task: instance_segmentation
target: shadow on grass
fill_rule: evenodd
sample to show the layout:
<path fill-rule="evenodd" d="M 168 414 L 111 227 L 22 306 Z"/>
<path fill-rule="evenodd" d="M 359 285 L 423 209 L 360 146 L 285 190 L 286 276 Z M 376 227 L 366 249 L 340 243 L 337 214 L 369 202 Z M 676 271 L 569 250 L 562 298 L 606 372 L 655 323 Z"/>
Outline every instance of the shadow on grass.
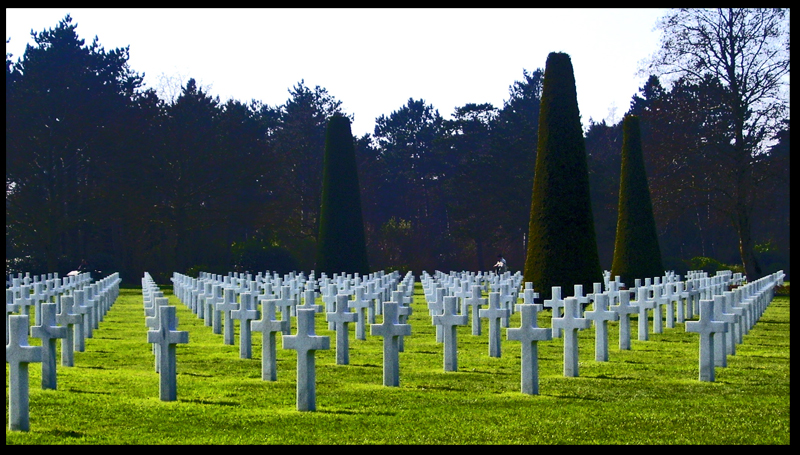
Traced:
<path fill-rule="evenodd" d="M 351 363 L 347 366 L 359 367 L 376 368 L 382 368 L 382 365 L 368 363 L 362 364 L 355 363 Z"/>
<path fill-rule="evenodd" d="M 188 372 L 179 372 L 176 374 L 181 375 L 191 376 L 198 377 L 203 377 L 210 378 L 215 376 L 208 374 L 203 374 Z"/>
<path fill-rule="evenodd" d="M 87 390 L 83 390 L 71 388 L 68 388 L 67 391 L 70 392 L 79 393 L 90 394 L 107 395 L 111 395 L 114 393 L 110 392 L 98 391 Z"/>
<path fill-rule="evenodd" d="M 46 433 L 57 437 L 80 438 L 84 436 L 84 434 L 74 431 L 55 429 L 51 430 L 46 432 Z"/>
<path fill-rule="evenodd" d="M 598 374 L 600 375 L 593 376 L 589 376 L 589 375 L 585 376 L 585 377 L 593 379 L 602 379 L 621 380 L 634 380 L 634 378 L 630 377 L 608 376 L 610 375 L 602 374 Z"/>
<path fill-rule="evenodd" d="M 198 399 L 180 399 L 177 401 L 188 403 L 193 403 L 205 405 L 211 405 L 230 406 L 235 407 L 240 405 L 240 403 L 231 401 L 214 401 Z"/>
<path fill-rule="evenodd" d="M 382 416 L 387 416 L 391 417 L 396 416 L 396 413 L 383 411 L 382 412 L 370 411 L 339 410 L 327 410 L 329 409 L 319 410 L 319 408 L 316 412 L 323 414 L 348 415 L 359 415 Z"/>

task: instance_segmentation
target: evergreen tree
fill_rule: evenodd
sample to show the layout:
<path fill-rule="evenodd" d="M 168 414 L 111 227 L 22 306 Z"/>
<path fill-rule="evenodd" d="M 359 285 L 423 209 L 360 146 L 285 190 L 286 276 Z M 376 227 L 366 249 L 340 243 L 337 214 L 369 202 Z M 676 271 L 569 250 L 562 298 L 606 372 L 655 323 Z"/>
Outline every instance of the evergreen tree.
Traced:
<path fill-rule="evenodd" d="M 599 261 L 590 196 L 587 160 L 577 99 L 573 69 L 569 55 L 562 53 L 549 53 L 546 64 L 539 117 L 538 146 L 533 186 L 528 247 L 523 281 L 531 282 L 543 298 L 550 298 L 552 285 L 570 290 L 574 284 L 581 284 L 590 290 L 593 283 L 602 281 L 602 272 Z"/>
<path fill-rule="evenodd" d="M 355 154 L 355 143 L 351 132 L 349 119 L 341 115 L 333 115 L 328 121 L 325 143 L 325 152 L 323 164 L 323 182 L 319 225 L 320 227 L 317 245 L 316 271 L 330 274 L 337 273 L 369 273 L 363 222 L 359 184 Z"/>
<path fill-rule="evenodd" d="M 619 275 L 622 281 L 630 286 L 636 278 L 652 278 L 663 274 L 662 261 L 643 156 L 639 120 L 639 116 L 629 115 L 624 118 L 619 195 L 618 218 L 613 262 L 611 272 L 612 277 Z"/>

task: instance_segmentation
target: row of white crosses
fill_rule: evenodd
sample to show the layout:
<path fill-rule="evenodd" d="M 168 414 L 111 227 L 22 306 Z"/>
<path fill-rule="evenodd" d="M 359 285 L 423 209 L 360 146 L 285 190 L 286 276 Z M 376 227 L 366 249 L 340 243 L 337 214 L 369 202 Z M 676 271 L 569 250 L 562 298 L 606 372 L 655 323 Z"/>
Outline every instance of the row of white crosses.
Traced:
<path fill-rule="evenodd" d="M 259 273 L 255 278 L 248 274 L 229 274 L 225 277 L 203 273 L 196 279 L 175 272 L 172 279 L 175 295 L 209 325 L 213 327 L 214 333 L 221 334 L 224 326 L 226 344 L 234 344 L 230 320 L 238 315 L 234 312 L 242 294 L 250 294 L 249 307 L 241 310 L 258 312 L 259 306 L 264 300 L 276 300 L 275 306 L 280 312 L 283 320 L 287 320 L 296 315 L 296 309 L 304 300 L 311 308 L 315 299 L 321 295 L 326 312 L 333 312 L 337 294 L 346 294 L 356 298 L 351 306 L 355 308 L 358 316 L 357 327 L 357 339 L 365 339 L 366 322 L 374 323 L 376 314 L 381 314 L 383 301 L 389 300 L 390 293 L 397 285 L 399 274 L 395 273 L 385 275 L 381 272 L 365 277 L 353 276 L 335 276 L 331 279 L 324 276 L 315 281 L 313 271 L 308 279 L 302 274 L 281 277 L 276 274 L 263 276 Z M 306 292 L 310 289 L 314 291 L 313 298 L 306 298 Z M 290 329 L 287 325 L 282 333 L 288 335 Z M 332 322 L 328 327 L 334 329 Z"/>
<path fill-rule="evenodd" d="M 781 285 L 785 276 L 782 270 L 738 287 L 732 291 L 723 291 L 722 295 L 714 295 L 712 299 L 700 299 L 700 321 L 688 321 L 685 326 L 685 331 L 700 333 L 699 381 L 711 382 L 715 381 L 715 366 L 727 367 L 727 356 L 735 354 L 735 345 L 741 343 L 743 335 L 747 334 L 763 313 L 773 298 L 775 286 Z"/>
<path fill-rule="evenodd" d="M 46 297 L 42 290 L 42 281 L 34 281 L 34 297 L 30 296 L 29 285 L 21 284 L 18 289 L 7 288 L 6 319 L 6 361 L 9 365 L 9 429 L 13 431 L 30 431 L 28 364 L 33 363 L 42 363 L 41 388 L 57 390 L 56 340 L 61 338 L 61 366 L 74 367 L 74 351 L 84 352 L 84 335 L 91 337 L 93 324 L 105 314 L 119 295 L 119 275 L 115 273 L 95 283 L 88 283 L 84 280 L 65 280 L 66 286 L 54 285 L 58 278 L 47 278 L 46 282 L 54 282 L 52 287 L 48 285 L 43 289 L 52 289 L 53 293 Z M 36 318 L 35 324 L 29 328 L 31 299 L 39 300 L 34 310 Z M 41 339 L 41 346 L 31 346 L 28 342 L 29 330 L 32 337 Z M 51 297 L 57 301 L 51 302 Z"/>
<path fill-rule="evenodd" d="M 562 298 L 560 287 L 552 287 L 552 298 L 534 307 L 534 299 L 539 297 L 533 290 L 531 283 L 526 283 L 523 305 L 511 305 L 517 301 L 513 296 L 509 305 L 524 311 L 522 327 L 507 331 L 508 339 L 524 340 L 522 386 L 523 393 L 538 393 L 538 371 L 531 370 L 537 361 L 529 356 L 536 354 L 536 348 L 526 343 L 532 343 L 534 335 L 541 340 L 564 336 L 564 375 L 570 377 L 578 376 L 578 354 L 577 331 L 589 328 L 593 321 L 595 328 L 595 360 L 608 362 L 608 321 L 620 321 L 619 350 L 630 350 L 630 315 L 636 313 L 639 321 L 639 340 L 649 340 L 648 318 L 653 312 L 653 333 L 663 333 L 662 312 L 666 313 L 666 328 L 674 328 L 675 319 L 682 323 L 693 316 L 693 311 L 705 297 L 712 298 L 724 293 L 732 285 L 740 285 L 744 279 L 740 275 L 724 271 L 711 278 L 703 272 L 691 272 L 684 283 L 673 273 L 669 272 L 662 277 L 637 281 L 630 290 L 616 276 L 613 282 L 606 273 L 605 292 L 601 283 L 594 283 L 592 294 L 584 294 L 582 285 L 574 285 L 574 296 Z M 456 326 L 467 325 L 469 317 L 468 307 L 472 305 L 473 335 L 480 335 L 480 318 L 486 317 L 490 321 L 489 356 L 500 357 L 500 321 L 507 320 L 511 310 L 498 304 L 503 292 L 490 292 L 487 299 L 481 297 L 483 289 L 479 275 L 446 275 L 438 271 L 434 277 L 424 272 L 421 279 L 430 313 L 437 328 L 437 342 L 444 342 L 444 371 L 457 371 Z M 552 310 L 552 329 L 547 329 L 549 337 L 545 337 L 536 325 L 534 316 L 545 306 Z M 731 292 L 726 300 L 734 300 L 736 293 Z M 583 311 L 591 302 L 594 310 Z M 457 301 L 460 297 L 462 304 L 459 314 Z M 469 285 L 473 291 L 469 296 L 466 290 Z M 727 348 L 730 353 L 733 343 L 729 342 Z M 478 309 L 488 303 L 489 309 Z M 502 290 L 496 283 L 494 289 Z M 701 377 L 707 377 L 707 373 L 701 373 Z"/>
<path fill-rule="evenodd" d="M 188 332 L 177 330 L 178 320 L 175 307 L 168 304 L 168 300 L 161 291 L 148 272 L 144 272 L 142 280 L 143 305 L 145 316 L 145 325 L 150 329 L 147 333 L 147 342 L 151 343 L 155 359 L 155 369 L 159 376 L 159 393 L 161 401 L 177 401 L 177 363 L 176 348 L 177 344 L 186 344 L 189 340 Z"/>
<path fill-rule="evenodd" d="M 203 273 L 196 279 L 177 273 L 173 274 L 174 293 L 188 307 L 196 312 L 209 302 L 204 314 L 218 312 L 223 314 L 215 319 L 225 326 L 225 342 L 233 345 L 232 324 L 234 320 L 240 320 L 240 357 L 249 358 L 250 332 L 262 332 L 262 380 L 277 381 L 275 334 L 281 333 L 284 349 L 298 350 L 297 377 L 297 409 L 303 411 L 316 410 L 315 372 L 314 351 L 331 348 L 329 338 L 317 336 L 314 330 L 314 315 L 325 311 L 328 324 L 336 333 L 336 364 L 349 364 L 348 323 L 356 323 L 356 339 L 366 339 L 366 325 L 370 323 L 371 335 L 384 337 L 384 385 L 399 386 L 399 365 L 398 352 L 402 352 L 402 337 L 410 334 L 410 326 L 399 320 L 411 314 L 410 304 L 413 291 L 413 277 L 410 273 L 401 279 L 397 271 L 386 275 L 381 272 L 364 277 L 343 275 L 327 278 L 324 274 L 317 280 L 312 272 L 307 280 L 303 274 L 284 276 L 268 275 L 230 274 L 225 277 Z M 297 319 L 297 335 L 290 335 L 291 316 Z M 375 314 L 384 315 L 382 324 L 375 324 Z M 316 305 L 316 299 L 321 296 L 325 305 Z M 281 320 L 276 319 L 276 310 L 281 310 Z M 259 304 L 262 310 L 259 320 Z"/>
<path fill-rule="evenodd" d="M 24 276 L 20 274 L 7 280 L 6 297 L 7 304 L 6 319 L 8 323 L 8 316 L 13 313 L 18 313 L 30 316 L 33 310 L 34 318 L 32 322 L 39 325 L 41 316 L 40 305 L 44 303 L 54 302 L 57 306 L 57 311 L 60 311 L 60 299 L 61 295 L 70 293 L 75 290 L 82 290 L 91 284 L 91 278 L 89 273 L 59 278 L 57 273 L 30 276 L 27 272 Z"/>

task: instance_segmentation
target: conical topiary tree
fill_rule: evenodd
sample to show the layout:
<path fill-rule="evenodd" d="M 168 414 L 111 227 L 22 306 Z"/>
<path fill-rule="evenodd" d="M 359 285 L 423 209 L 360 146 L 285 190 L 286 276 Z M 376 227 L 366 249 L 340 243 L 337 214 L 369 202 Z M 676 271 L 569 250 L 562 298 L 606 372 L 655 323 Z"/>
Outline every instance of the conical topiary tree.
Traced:
<path fill-rule="evenodd" d="M 560 286 L 566 291 L 561 295 L 571 295 L 574 284 L 582 284 L 585 289 L 592 289 L 592 283 L 602 282 L 602 271 L 599 260 L 590 196 L 587 159 L 577 99 L 573 69 L 569 55 L 562 53 L 550 53 L 547 59 L 541 96 L 537 154 L 534 178 L 527 254 L 524 272 L 524 282 L 532 282 L 542 299 L 550 298 L 552 286 Z"/>
<path fill-rule="evenodd" d="M 354 142 L 348 118 L 340 115 L 330 117 L 327 124 L 323 170 L 323 183 L 315 270 L 329 274 L 338 273 L 356 273 L 365 274 L 369 272 L 361 204 L 359 181 L 357 171 Z"/>
<path fill-rule="evenodd" d="M 645 168 L 641 140 L 639 117 L 630 115 L 623 119 L 623 142 L 621 156 L 621 162 L 618 217 L 613 261 L 611 271 L 611 277 L 620 276 L 623 283 L 631 287 L 636 278 L 644 279 L 660 276 L 664 273 L 650 193 Z"/>

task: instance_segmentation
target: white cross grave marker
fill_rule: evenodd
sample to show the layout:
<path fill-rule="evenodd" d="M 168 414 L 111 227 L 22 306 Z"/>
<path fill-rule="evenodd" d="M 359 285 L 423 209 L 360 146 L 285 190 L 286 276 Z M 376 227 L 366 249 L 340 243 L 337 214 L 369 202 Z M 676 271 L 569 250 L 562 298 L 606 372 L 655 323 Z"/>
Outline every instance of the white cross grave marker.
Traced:
<path fill-rule="evenodd" d="M 177 397 L 176 345 L 188 343 L 189 339 L 189 333 L 185 331 L 176 331 L 177 325 L 176 307 L 168 305 L 162 305 L 157 307 L 159 314 L 158 320 L 159 324 L 156 330 L 147 331 L 147 342 L 158 345 L 160 362 L 159 369 L 160 381 L 159 390 L 161 401 L 175 401 Z"/>
<path fill-rule="evenodd" d="M 81 317 L 81 322 L 74 327 L 76 328 L 74 339 L 74 351 L 81 352 L 85 352 L 85 341 L 87 329 L 84 327 L 88 325 L 88 319 L 87 314 L 89 311 L 89 307 L 83 305 L 85 295 L 83 290 L 75 290 L 73 294 L 74 298 L 73 311 Z"/>
<path fill-rule="evenodd" d="M 501 357 L 501 328 L 502 320 L 509 317 L 510 312 L 509 308 L 500 308 L 500 292 L 489 292 L 489 305 L 487 309 L 480 309 L 479 313 L 480 317 L 489 319 L 489 357 Z"/>
<path fill-rule="evenodd" d="M 7 289 L 6 292 L 6 343 L 10 342 L 9 341 L 9 335 L 10 331 L 9 326 L 9 318 L 12 314 L 16 312 L 18 307 L 14 302 L 14 289 Z"/>
<path fill-rule="evenodd" d="M 366 317 L 365 310 L 371 305 L 371 300 L 365 298 L 364 294 L 365 290 L 365 286 L 357 286 L 355 289 L 355 293 L 354 300 L 348 301 L 348 307 L 354 310 L 355 314 L 357 315 L 356 326 L 356 339 L 362 340 L 366 340 Z"/>
<path fill-rule="evenodd" d="M 275 334 L 287 331 L 290 324 L 290 320 L 275 320 L 275 312 L 276 300 L 272 299 L 263 300 L 262 307 L 262 320 L 251 321 L 251 330 L 257 332 L 262 332 L 262 380 L 267 381 L 276 381 L 277 377 L 276 360 L 277 360 Z"/>
<path fill-rule="evenodd" d="M 383 385 L 395 387 L 399 386 L 399 338 L 402 336 L 409 336 L 411 333 L 411 326 L 407 324 L 399 324 L 398 308 L 400 304 L 396 302 L 385 302 L 383 308 L 383 324 L 372 324 L 370 328 L 371 335 L 383 337 Z"/>
<path fill-rule="evenodd" d="M 550 319 L 554 328 L 559 328 L 564 330 L 564 369 L 563 374 L 567 377 L 578 377 L 578 343 L 577 334 L 578 330 L 588 329 L 591 325 L 591 321 L 587 319 L 579 317 L 578 301 L 574 298 L 569 297 L 564 300 L 564 313 L 563 317 Z"/>
<path fill-rule="evenodd" d="M 235 343 L 234 326 L 232 316 L 232 311 L 238 310 L 240 308 L 240 304 L 236 302 L 236 296 L 234 288 L 228 288 L 224 290 L 224 299 L 222 303 L 217 303 L 216 308 L 223 316 L 224 327 L 223 342 L 227 345 L 234 345 Z"/>
<path fill-rule="evenodd" d="M 82 330 L 79 325 L 83 318 L 78 314 L 72 312 L 74 303 L 74 297 L 65 295 L 61 297 L 61 311 L 57 316 L 57 322 L 61 325 L 67 328 L 66 335 L 62 340 L 61 345 L 61 366 L 74 366 L 74 337 L 78 330 Z"/>
<path fill-rule="evenodd" d="M 619 350 L 631 350 L 631 344 L 630 315 L 638 312 L 638 306 L 630 304 L 630 293 L 627 291 L 617 292 L 617 297 L 619 300 L 619 304 L 611 307 L 611 310 L 619 315 Z"/>
<path fill-rule="evenodd" d="M 472 285 L 472 292 L 470 296 L 464 297 L 463 302 L 465 308 L 471 307 L 472 319 L 472 335 L 481 336 L 481 326 L 480 307 L 488 303 L 488 298 L 482 298 L 481 286 L 477 285 Z"/>
<path fill-rule="evenodd" d="M 609 309 L 608 306 L 609 297 L 605 294 L 601 293 L 594 293 L 593 310 L 584 312 L 585 318 L 594 321 L 595 331 L 595 361 L 608 361 L 608 321 L 617 321 L 620 317 L 618 313 Z"/>
<path fill-rule="evenodd" d="M 638 340 L 643 341 L 649 341 L 648 322 L 648 310 L 652 310 L 656 308 L 656 301 L 649 298 L 649 291 L 647 287 L 642 286 L 637 288 L 638 292 L 637 296 L 636 305 L 638 309 Z"/>
<path fill-rule="evenodd" d="M 543 305 L 546 308 L 550 308 L 552 311 L 551 317 L 556 318 L 560 317 L 561 313 L 560 308 L 563 308 L 565 304 L 563 299 L 561 297 L 561 287 L 557 286 L 552 286 L 551 299 L 544 300 Z M 553 338 L 561 338 L 561 329 L 557 328 L 554 325 L 552 328 L 553 333 L 552 334 Z"/>
<path fill-rule="evenodd" d="M 29 315 L 14 315 L 9 317 L 10 333 L 9 342 L 6 346 L 6 361 L 9 365 L 9 399 L 8 403 L 9 409 L 9 429 L 13 431 L 29 431 L 30 427 L 29 416 L 29 380 L 28 367 L 29 363 L 42 362 L 42 346 L 30 346 L 27 339 L 29 323 Z"/>
<path fill-rule="evenodd" d="M 296 309 L 297 321 L 297 335 L 283 335 L 283 349 L 297 350 L 297 411 L 316 411 L 315 369 L 315 351 L 330 349 L 330 339 L 326 336 L 316 336 L 314 323 L 315 309 Z"/>
<path fill-rule="evenodd" d="M 339 365 L 345 365 L 349 364 L 349 331 L 348 327 L 349 323 L 357 321 L 358 315 L 350 311 L 348 305 L 349 299 L 349 295 L 345 294 L 340 294 L 336 296 L 335 312 L 326 313 L 326 318 L 328 322 L 334 324 L 336 339 L 336 363 Z"/>
<path fill-rule="evenodd" d="M 281 286 L 280 298 L 276 299 L 275 302 L 276 307 L 280 309 L 282 320 L 290 321 L 292 310 L 295 305 L 295 300 L 292 294 L 291 287 L 289 286 Z M 286 327 L 282 335 L 290 335 L 290 327 Z"/>
<path fill-rule="evenodd" d="M 443 314 L 432 316 L 433 323 L 443 327 L 444 343 L 444 371 L 457 371 L 457 333 L 456 328 L 460 325 L 467 325 L 468 315 L 457 315 L 457 311 L 458 297 L 450 296 L 446 296 L 444 300 Z"/>
<path fill-rule="evenodd" d="M 56 303 L 41 303 L 38 310 L 41 312 L 39 325 L 31 326 L 31 336 L 37 338 L 41 339 L 42 355 L 42 364 L 41 385 L 42 389 L 57 390 L 56 371 L 56 339 L 67 337 L 67 327 L 58 326 L 56 322 Z"/>
<path fill-rule="evenodd" d="M 258 319 L 258 311 L 254 308 L 253 299 L 254 295 L 250 292 L 244 292 L 240 294 L 240 301 L 239 308 L 231 311 L 230 316 L 232 320 L 238 320 L 240 327 L 240 358 L 249 360 L 252 356 L 252 349 L 251 326 L 250 321 Z"/>
<path fill-rule="evenodd" d="M 727 355 L 731 353 L 731 349 L 733 344 L 730 335 L 733 335 L 733 326 L 736 322 L 737 316 L 732 313 L 725 312 L 725 295 L 714 295 L 714 320 L 726 323 L 724 333 L 716 333 L 714 336 L 715 356 L 714 354 L 715 366 L 727 367 Z"/>
<path fill-rule="evenodd" d="M 706 382 L 714 382 L 715 378 L 714 343 L 714 334 L 726 331 L 725 322 L 713 320 L 714 310 L 713 308 L 714 300 L 700 300 L 699 305 L 700 321 L 689 321 L 685 323 L 685 330 L 688 332 L 695 332 L 700 334 L 699 361 L 699 380 Z"/>
<path fill-rule="evenodd" d="M 507 340 L 521 341 L 521 393 L 532 395 L 538 395 L 539 391 L 538 368 L 538 341 L 551 340 L 553 331 L 549 328 L 538 328 L 538 313 L 544 307 L 540 304 L 526 304 L 515 305 L 517 309 L 521 314 L 521 328 L 508 328 L 507 333 Z M 534 302 L 533 289 L 526 289 L 524 293 L 526 302 Z"/>

